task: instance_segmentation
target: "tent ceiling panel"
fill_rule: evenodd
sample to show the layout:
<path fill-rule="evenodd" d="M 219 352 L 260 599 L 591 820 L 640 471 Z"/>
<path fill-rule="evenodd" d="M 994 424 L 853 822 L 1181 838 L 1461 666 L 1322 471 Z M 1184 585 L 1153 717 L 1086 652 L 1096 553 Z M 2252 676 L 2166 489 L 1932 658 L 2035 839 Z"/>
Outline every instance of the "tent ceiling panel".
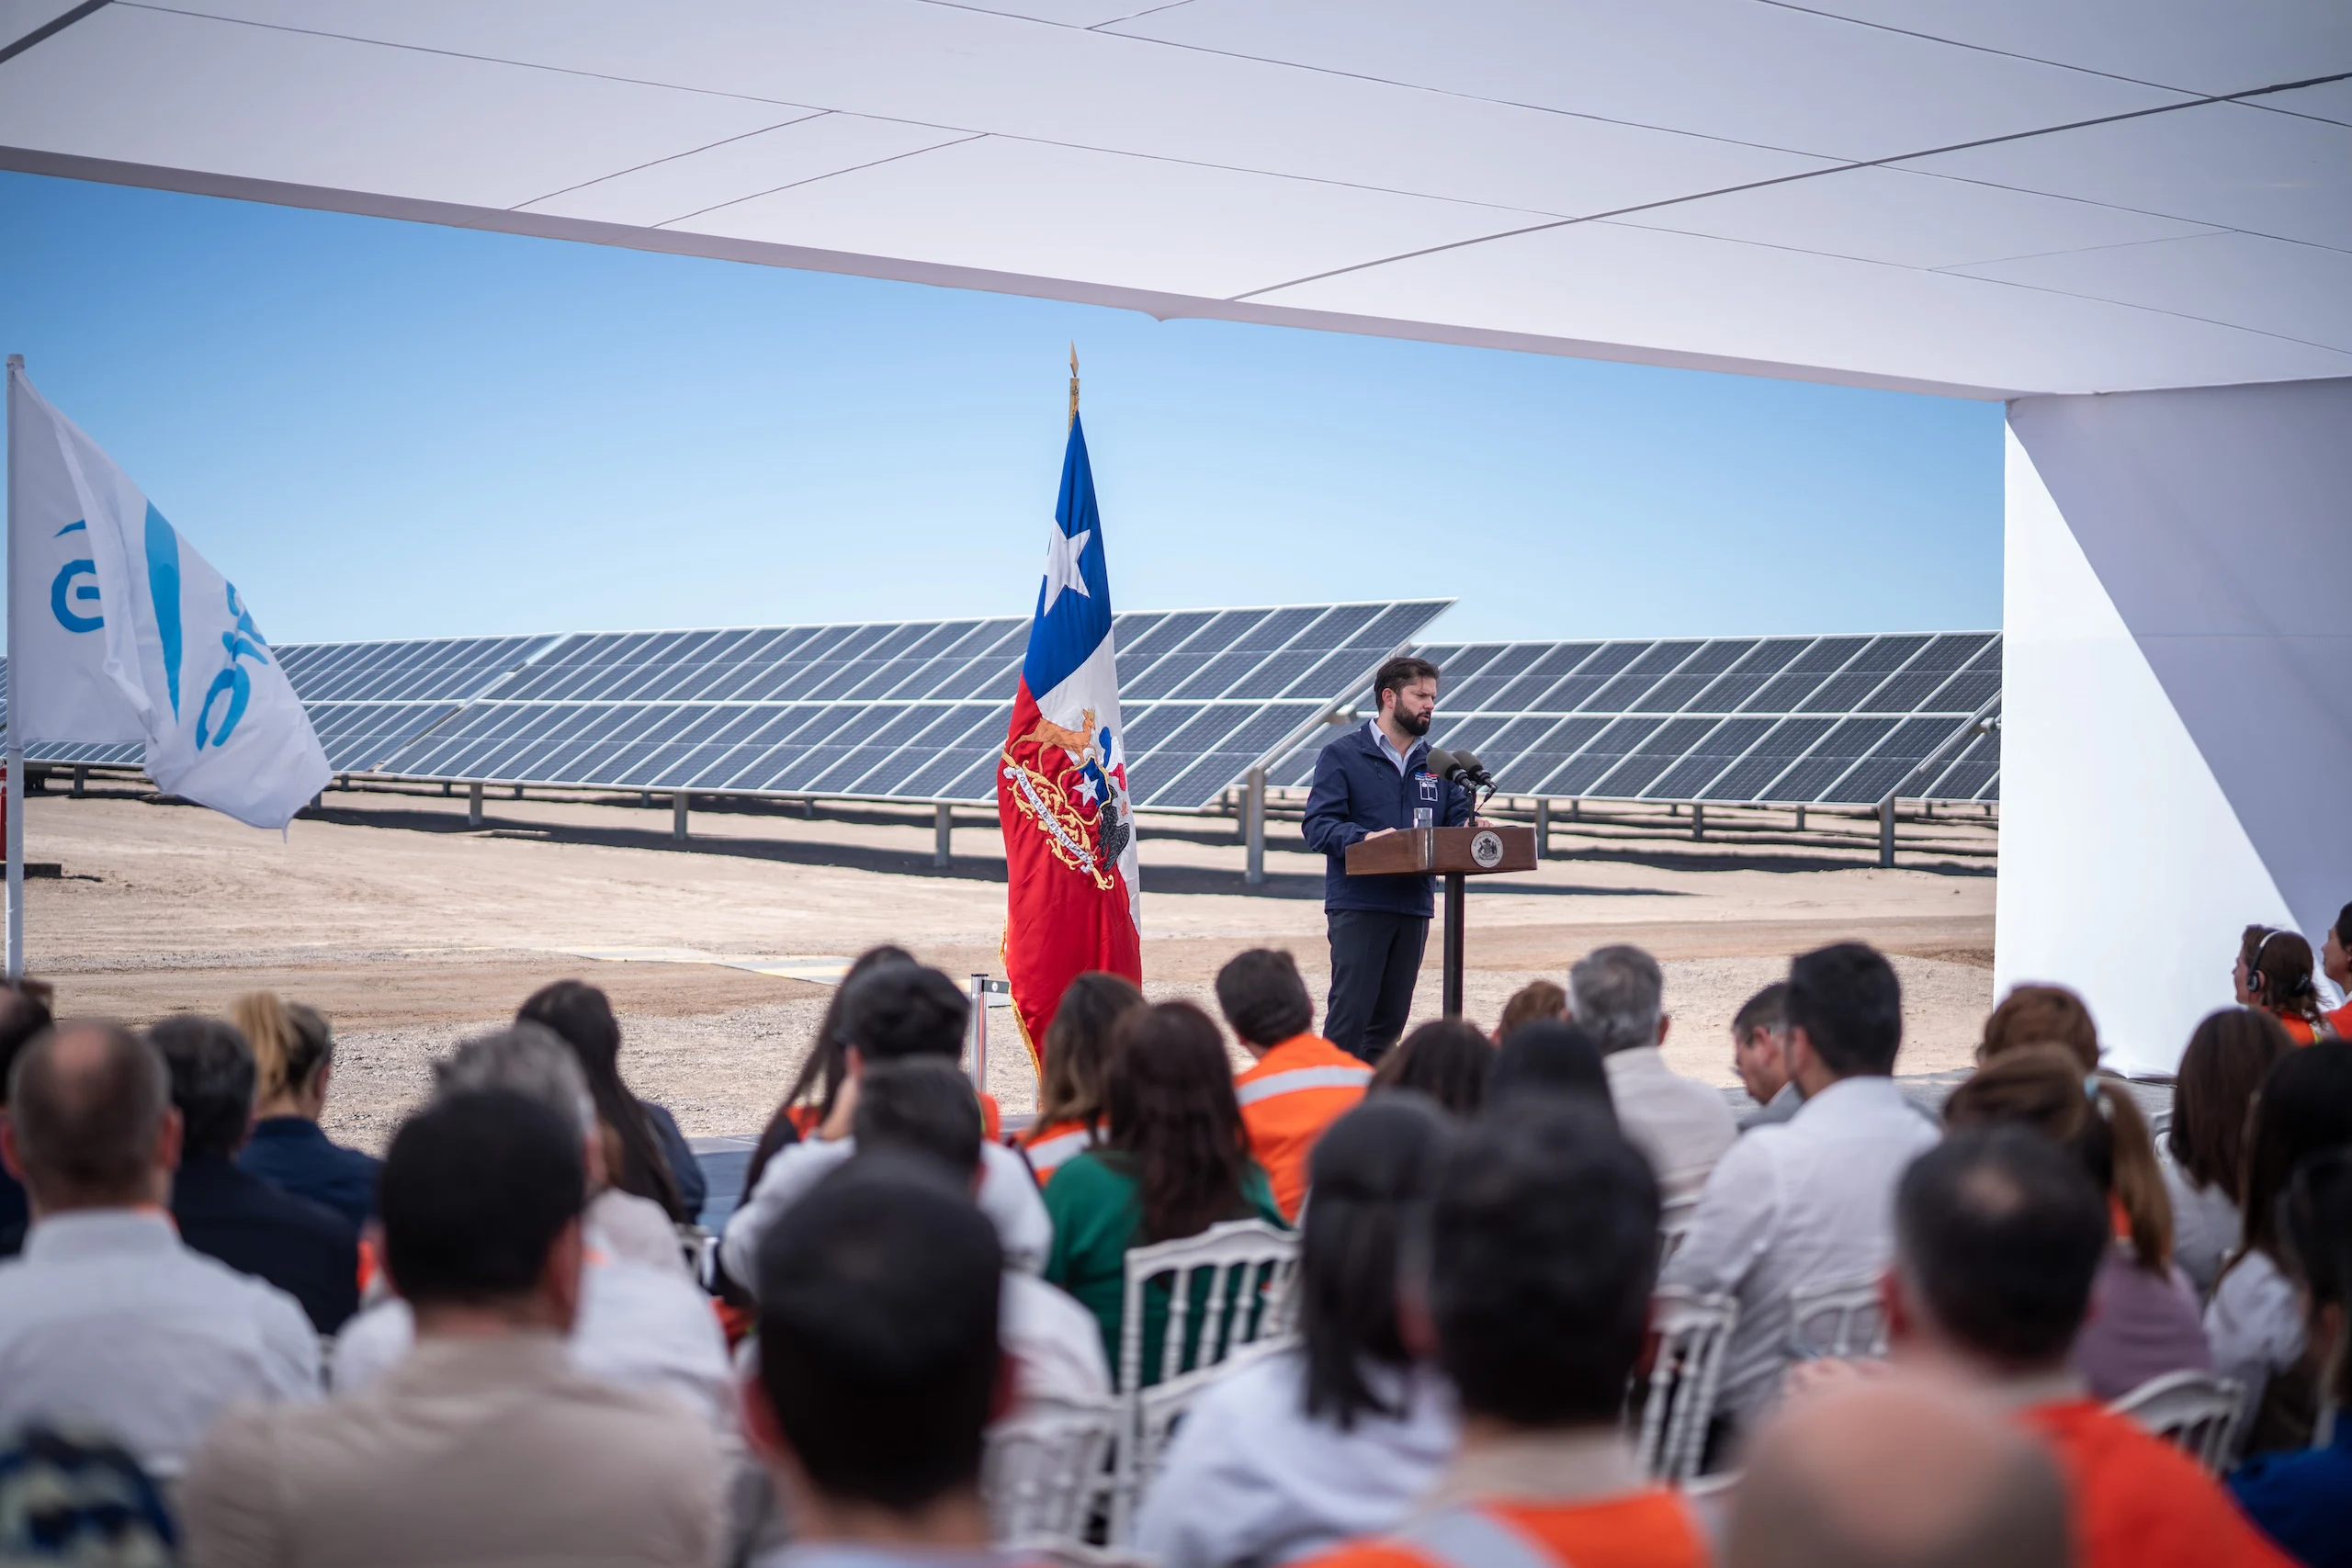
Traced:
<path fill-rule="evenodd" d="M 1202 0 L 1134 14 L 1093 0 L 1015 0 L 989 8 L 909 0 L 718 0 L 688 8 L 590 0 L 198 0 L 172 11 L 123 0 L 82 14 L 48 0 L 0 0 L 0 167 L 1147 310 L 1976 396 L 2214 384 L 2352 374 L 2335 258 L 2290 255 L 2260 239 L 2352 252 L 2352 7 L 2312 0 L 1831 1 L 1802 6 L 1755 0 L 1475 0 L 1433 9 L 1393 0 Z"/>

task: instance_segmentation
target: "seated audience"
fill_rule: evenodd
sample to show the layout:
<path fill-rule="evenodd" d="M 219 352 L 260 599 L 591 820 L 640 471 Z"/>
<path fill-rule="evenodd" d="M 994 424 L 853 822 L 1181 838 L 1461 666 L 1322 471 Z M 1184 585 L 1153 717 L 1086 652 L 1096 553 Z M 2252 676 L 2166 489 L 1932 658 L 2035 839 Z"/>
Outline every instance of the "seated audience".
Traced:
<path fill-rule="evenodd" d="M 2323 1009 L 2313 976 L 2313 956 L 2308 942 L 2299 933 L 2253 924 L 2245 930 L 2233 977 L 2238 1004 L 2261 1009 L 2277 1018 L 2296 1044 L 2309 1044 L 2316 1039 L 2337 1037 L 2332 1022 Z"/>
<path fill-rule="evenodd" d="M 1647 1482 L 1620 1425 L 1630 1374 L 1644 1348 L 1657 1253 L 1658 1183 L 1646 1157 L 1590 1106 L 1538 1098 L 1497 1107 L 1453 1151 L 1441 1176 L 1428 1227 L 1426 1279 L 1404 1284 L 1416 1300 L 1402 1320 L 1417 1351 L 1431 1353 L 1456 1387 L 1463 1418 L 1459 1454 L 1423 1507 L 1395 1530 L 1311 1560 L 1321 1568 L 1447 1568 L 1508 1564 L 1565 1568 L 1699 1568 L 1709 1556 L 1696 1522 L 1679 1494 Z"/>
<path fill-rule="evenodd" d="M 1740 1132 L 1789 1121 L 1803 1103 L 1803 1091 L 1789 1074 L 1786 1057 L 1785 981 L 1776 981 L 1761 989 L 1743 1004 L 1731 1023 L 1735 1072 L 1758 1108 L 1737 1119 Z"/>
<path fill-rule="evenodd" d="M 434 1067 L 435 1100 L 492 1090 L 519 1095 L 547 1108 L 577 1131 L 589 1201 L 582 1215 L 585 1255 L 577 1316 L 567 1337 L 571 1359 L 581 1372 L 622 1387 L 668 1391 L 688 1403 L 723 1441 L 732 1441 L 737 1427 L 734 1380 L 722 1334 L 707 1297 L 684 1270 L 674 1235 L 653 1204 L 608 1187 L 605 1141 L 578 1059 L 552 1032 L 533 1024 L 520 1024 L 463 1043 Z M 372 1386 L 407 1359 L 415 1341 L 414 1318 L 410 1303 L 394 1294 L 376 1303 L 345 1325 L 333 1348 L 331 1384 L 338 1393 Z M 650 1234 L 632 1235 L 650 1216 Z"/>
<path fill-rule="evenodd" d="M 0 1115 L 6 1111 L 7 1080 L 17 1056 L 28 1043 L 53 1027 L 45 987 L 35 982 L 12 983 L 0 982 Z M 29 1220 L 25 1190 L 14 1176 L 0 1168 L 0 1258 L 15 1256 L 21 1248 Z"/>
<path fill-rule="evenodd" d="M 1486 1096 L 1487 1106 L 1498 1106 L 1532 1093 L 1580 1096 L 1615 1119 L 1610 1078 L 1600 1051 L 1588 1032 L 1576 1024 L 1551 1020 L 1540 1020 L 1510 1032 L 1498 1049 Z"/>
<path fill-rule="evenodd" d="M 2309 1336 L 2330 1381 L 2323 1393 L 2336 1416 L 2328 1444 L 2297 1452 L 2256 1457 L 2239 1469 L 2229 1483 L 2239 1506 L 2267 1535 L 2308 1568 L 2345 1568 L 2352 1563 L 2352 1151 L 2340 1150 L 2308 1159 L 2298 1168 L 2282 1205 L 2284 1251 L 2305 1310 Z"/>
<path fill-rule="evenodd" d="M 2277 1208 L 2297 1165 L 2315 1155 L 2352 1145 L 2352 1043 L 2329 1040 L 2289 1054 L 2275 1066 L 2256 1094 L 2248 1124 L 2242 1246 L 2224 1267 L 2206 1312 L 2205 1324 L 2217 1373 L 2243 1384 L 2253 1417 L 2239 1439 L 2243 1453 L 2304 1448 L 2314 1438 L 2320 1382 L 2304 1321 L 2286 1269 Z"/>
<path fill-rule="evenodd" d="M 1536 979 L 1521 987 L 1506 1002 L 1492 1038 L 1497 1044 L 1523 1025 L 1543 1021 L 1566 1021 L 1569 1011 L 1568 997 L 1565 988 L 1551 980 Z"/>
<path fill-rule="evenodd" d="M 829 1000 L 812 1038 L 810 1050 L 793 1083 L 778 1104 L 747 1163 L 739 1201 L 746 1201 L 757 1186 L 766 1166 L 779 1149 L 811 1135 L 833 1115 L 842 1087 L 847 1078 L 847 1060 L 838 1032 L 842 999 L 852 984 L 868 971 L 886 963 L 914 964 L 913 955 L 895 945 L 882 943 L 861 953 L 848 965 Z"/>
<path fill-rule="evenodd" d="M 1883 1270 L 1893 1248 L 1893 1191 L 1905 1166 L 1937 1138 L 1937 1128 L 1909 1104 L 1891 1077 L 1902 1038 L 1901 996 L 1896 976 L 1883 956 L 1861 943 L 1842 943 L 1801 955 L 1792 962 L 1786 998 L 1788 1059 L 1806 1100 L 1791 1121 L 1741 1136 L 1710 1176 L 1684 1239 L 1665 1269 L 1665 1282 L 1707 1293 L 1732 1292 L 1740 1308 L 1723 1372 L 1723 1406 L 1742 1426 L 1751 1425 L 1775 1399 L 1789 1351 L 1791 1292 L 1802 1287 L 1871 1278 Z"/>
<path fill-rule="evenodd" d="M 2163 1148 L 2165 1175 L 2175 1226 L 2175 1258 L 2203 1298 L 2211 1294 L 2224 1260 L 2240 1247 L 2242 1227 L 2237 1194 L 2244 1172 L 2249 1110 L 2259 1087 L 2276 1063 L 2295 1047 L 2274 1016 L 2256 1009 L 2229 1008 L 2211 1013 L 2194 1030 L 2177 1070 L 2171 1122 Z"/>
<path fill-rule="evenodd" d="M 299 1303 L 280 1290 L 194 1250 L 182 1240 L 165 1210 L 181 1146 L 181 1115 L 172 1107 L 170 1075 L 154 1047 L 114 1024 L 70 1022 L 24 1047 L 12 1066 L 6 1122 L 0 1123 L 0 1155 L 28 1193 L 32 1220 L 21 1258 L 0 1264 L 0 1432 L 40 1424 L 113 1438 L 152 1472 L 172 1476 L 216 1416 L 237 1400 L 315 1400 L 319 1395 L 318 1340 Z"/>
<path fill-rule="evenodd" d="M 970 1083 L 956 1064 L 932 1056 L 869 1066 L 860 1078 L 854 1122 L 857 1156 L 851 1166 L 880 1156 L 933 1160 L 953 1173 L 965 1190 L 976 1193 L 982 1178 L 983 1117 Z M 1022 1401 L 1086 1402 L 1109 1396 L 1112 1380 L 1095 1319 L 1069 1294 L 1023 1270 L 1009 1268 L 1002 1277 L 1000 1308 L 1001 1338 Z"/>
<path fill-rule="evenodd" d="M 1446 1115 L 1416 1093 L 1377 1094 L 1333 1124 L 1311 1156 L 1313 1200 L 1303 1221 L 1297 1292 L 1300 1345 L 1223 1373 L 1190 1407 L 1145 1498 L 1136 1545 L 1163 1568 L 1224 1568 L 1227 1564 L 1278 1562 L 1400 1524 L 1455 1453 L 1459 1423 L 1453 1389 L 1437 1368 L 1417 1361 L 1405 1341 L 1396 1299 L 1402 1232 L 1427 1210 L 1451 1142 Z M 1486 1050 L 1484 1036 L 1456 1023 Z"/>
<path fill-rule="evenodd" d="M 1978 1066 L 1987 1065 L 2010 1050 L 2037 1045 L 2055 1045 L 2071 1053 L 2086 1074 L 2097 1072 L 2102 1052 L 2093 1018 L 2080 996 L 2065 987 L 2045 984 L 2025 983 L 2015 986 L 1988 1016 L 1975 1054 Z"/>
<path fill-rule="evenodd" d="M 2182 1450 L 2086 1395 L 2067 1358 L 2089 1308 L 2093 1282 L 2112 1244 L 2108 1205 L 2077 1160 L 2021 1127 L 1958 1133 L 1920 1156 L 1903 1177 L 1897 1200 L 1897 1258 L 1887 1289 L 1887 1325 L 1898 1359 L 1980 1389 L 2052 1448 L 2069 1491 L 2079 1562 L 2086 1568 L 2221 1568 L 2283 1561 L 2231 1506 L 2218 1483 Z"/>
<path fill-rule="evenodd" d="M 2075 1056 L 2058 1045 L 2022 1048 L 2004 1054 L 1955 1090 L 1945 1105 L 1944 1122 L 1951 1131 L 2013 1124 L 2042 1135 L 2078 1161 L 2109 1206 L 2115 1234 L 2095 1280 L 2088 1320 L 2074 1342 L 2069 1363 L 2094 1398 L 2113 1402 L 2156 1377 L 2180 1371 L 2212 1370 L 2195 1290 L 2170 1259 L 2171 1218 L 2151 1137 L 2130 1093 L 2120 1080 L 2085 1077 Z"/>
<path fill-rule="evenodd" d="M 1426 1096 L 1446 1111 L 1462 1117 L 1476 1116 L 1483 1107 L 1497 1053 L 1494 1044 L 1473 1026 L 1459 1019 L 1429 1021 L 1412 1029 L 1382 1060 L 1370 1081 L 1369 1091 L 1412 1090 Z"/>
<path fill-rule="evenodd" d="M 1099 1143 L 1103 1111 L 1103 1083 L 1112 1032 L 1119 1017 L 1144 1004 L 1141 992 L 1124 976 L 1092 970 L 1075 976 L 1065 990 L 1046 1033 L 1037 1108 L 1032 1125 L 1014 1141 L 1042 1187 L 1064 1162 Z"/>
<path fill-rule="evenodd" d="M 1795 1401 L 1767 1427 L 1736 1485 L 1722 1561 L 1729 1568 L 2069 1568 L 2073 1562 L 2065 1492 L 2053 1461 L 2033 1440 L 1958 1390 L 1920 1379 L 1884 1378 L 1860 1382 Z"/>
<path fill-rule="evenodd" d="M 534 1022 L 552 1031 L 579 1058 L 612 1150 L 613 1184 L 621 1190 L 657 1202 L 675 1224 L 697 1222 L 707 1197 L 707 1179 L 674 1119 L 664 1107 L 639 1100 L 624 1083 L 617 1066 L 622 1034 L 605 992 L 576 979 L 548 985 L 528 998 L 517 1012 L 517 1021 Z"/>
<path fill-rule="evenodd" d="M 232 1021 L 244 1035 L 254 1055 L 256 1073 L 254 1122 L 237 1163 L 243 1169 L 291 1194 L 335 1210 L 356 1226 L 364 1226 L 373 1212 L 376 1175 L 381 1162 L 366 1153 L 330 1142 L 320 1124 L 332 1074 L 333 1040 L 326 1020 L 313 1009 L 263 991 L 240 996 L 232 1005 Z"/>
<path fill-rule="evenodd" d="M 1598 949 L 1572 967 L 1568 987 L 1574 1020 L 1601 1051 L 1618 1122 L 1653 1161 L 1668 1204 L 1696 1196 L 1715 1164 L 1737 1137 L 1738 1128 L 1720 1090 L 1671 1072 L 1660 1050 L 1671 1021 L 1661 1010 L 1662 973 L 1655 958 L 1636 946 L 1618 945 Z"/>
<path fill-rule="evenodd" d="M 341 1213 L 289 1194 L 241 1168 L 235 1161 L 252 1123 L 255 1078 L 254 1057 L 240 1032 L 222 1020 L 182 1013 L 158 1021 L 148 1033 L 171 1072 L 173 1100 L 184 1122 L 182 1154 L 173 1188 L 172 1214 L 183 1241 L 232 1267 L 267 1280 L 299 1300 L 319 1333 L 334 1334 L 358 1307 L 358 1228 Z"/>
<path fill-rule="evenodd" d="M 2321 958 L 2322 971 L 2344 997 L 2343 1003 L 2325 1016 L 2337 1038 L 2352 1039 L 2352 903 L 2343 908 L 2324 936 Z"/>
<path fill-rule="evenodd" d="M 216 1425 L 191 1462 L 180 1495 L 192 1568 L 263 1563 L 688 1564 L 718 1562 L 722 1520 L 719 1457 L 702 1423 L 667 1395 L 618 1388 L 580 1373 L 564 1347 L 581 1306 L 585 1187 L 579 1125 L 533 1099 L 497 1090 L 439 1097 L 395 1134 L 380 1177 L 379 1201 L 387 1275 L 414 1312 L 416 1349 L 374 1386 L 313 1407 L 239 1408 Z"/>
<path fill-rule="evenodd" d="M 1285 1224 L 1262 1168 L 1252 1158 L 1221 1035 L 1207 1015 L 1187 1002 L 1168 1002 L 1131 1010 L 1117 1022 L 1106 1085 L 1106 1143 L 1065 1163 L 1045 1197 L 1051 1222 L 1051 1248 L 1044 1274 L 1094 1314 L 1114 1376 L 1119 1378 L 1126 1254 L 1133 1247 L 1196 1235 L 1219 1222 L 1249 1218 Z M 1148 1292 L 1141 1339 L 1143 1382 L 1157 1382 L 1171 1288 L 1162 1281 Z M 1197 1352 L 1187 1344 L 1181 1359 L 1189 1367 Z"/>
<path fill-rule="evenodd" d="M 756 1378 L 745 1393 L 747 1425 L 769 1466 L 792 1527 L 793 1544 L 757 1559 L 755 1568 L 865 1564 L 869 1568 L 934 1568 L 990 1562 L 990 1517 L 978 1488 L 988 1426 L 1002 1412 L 999 1311 L 1006 1258 L 992 1228 L 933 1167 L 885 1159 L 860 1160 L 829 1178 L 763 1235 L 753 1280 L 760 1303 Z"/>
<path fill-rule="evenodd" d="M 917 964 L 879 964 L 842 987 L 838 1032 L 845 1043 L 845 1077 L 831 1115 L 814 1137 L 780 1148 L 741 1208 L 730 1218 L 721 1240 L 721 1260 L 733 1280 L 755 1279 L 760 1241 L 777 1217 L 855 1152 L 853 1122 L 860 1077 L 868 1064 L 917 1057 L 960 1060 L 969 1010 L 968 998 L 945 975 Z M 1043 1266 L 1053 1238 L 1046 1206 L 1020 1154 L 991 1140 L 983 1146 L 984 1175 L 977 1201 L 998 1228 L 1001 1240 L 1014 1267 L 1034 1273 Z"/>
<path fill-rule="evenodd" d="M 1313 1004 L 1293 957 L 1288 952 L 1259 949 L 1241 953 L 1220 968 L 1215 985 L 1221 1012 L 1254 1064 L 1238 1075 L 1235 1089 L 1252 1154 L 1266 1174 L 1283 1217 L 1295 1218 L 1306 1191 L 1308 1158 L 1323 1130 L 1363 1100 L 1373 1071 L 1363 1060 L 1311 1032 Z"/>

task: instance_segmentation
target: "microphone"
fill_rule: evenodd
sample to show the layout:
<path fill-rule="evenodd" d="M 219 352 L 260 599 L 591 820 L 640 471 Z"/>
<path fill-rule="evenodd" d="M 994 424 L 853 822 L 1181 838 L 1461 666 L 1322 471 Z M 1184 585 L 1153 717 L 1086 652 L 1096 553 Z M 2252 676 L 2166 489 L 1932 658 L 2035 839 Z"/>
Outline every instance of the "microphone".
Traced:
<path fill-rule="evenodd" d="M 1490 789 L 1494 788 L 1494 781 L 1474 752 L 1465 749 L 1452 754 L 1452 761 L 1464 777 L 1474 783 Z"/>

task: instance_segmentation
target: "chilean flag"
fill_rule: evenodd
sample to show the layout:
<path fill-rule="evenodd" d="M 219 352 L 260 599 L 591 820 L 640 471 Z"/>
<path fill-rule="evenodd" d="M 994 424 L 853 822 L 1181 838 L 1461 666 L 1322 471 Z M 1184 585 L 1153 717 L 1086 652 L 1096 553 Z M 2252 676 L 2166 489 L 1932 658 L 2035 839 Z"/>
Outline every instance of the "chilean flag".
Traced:
<path fill-rule="evenodd" d="M 1141 980 L 1138 869 L 1120 718 L 1105 553 L 1082 426 L 1073 412 L 1044 578 L 998 774 L 998 801 L 1009 873 L 1008 919 L 1001 949 L 1018 1020 L 1035 1061 L 1067 985 L 1077 974 L 1096 968 Z"/>

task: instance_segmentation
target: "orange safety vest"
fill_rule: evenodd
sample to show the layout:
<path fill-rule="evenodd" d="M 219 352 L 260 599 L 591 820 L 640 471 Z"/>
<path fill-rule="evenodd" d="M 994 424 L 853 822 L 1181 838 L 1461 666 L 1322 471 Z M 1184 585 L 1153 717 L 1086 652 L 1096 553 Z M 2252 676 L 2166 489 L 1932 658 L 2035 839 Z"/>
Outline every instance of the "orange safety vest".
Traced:
<path fill-rule="evenodd" d="M 1236 1079 L 1236 1093 L 1256 1160 L 1265 1171 L 1277 1204 L 1286 1219 L 1295 1220 L 1307 1191 L 1311 1151 L 1326 1127 L 1361 1101 L 1373 1073 L 1368 1065 L 1322 1037 L 1309 1033 L 1279 1043 Z"/>
<path fill-rule="evenodd" d="M 1058 1167 L 1097 1145 L 1099 1140 L 1094 1125 L 1082 1120 L 1066 1119 L 1034 1127 L 1021 1136 L 1018 1145 L 1041 1189 L 1048 1183 Z"/>

